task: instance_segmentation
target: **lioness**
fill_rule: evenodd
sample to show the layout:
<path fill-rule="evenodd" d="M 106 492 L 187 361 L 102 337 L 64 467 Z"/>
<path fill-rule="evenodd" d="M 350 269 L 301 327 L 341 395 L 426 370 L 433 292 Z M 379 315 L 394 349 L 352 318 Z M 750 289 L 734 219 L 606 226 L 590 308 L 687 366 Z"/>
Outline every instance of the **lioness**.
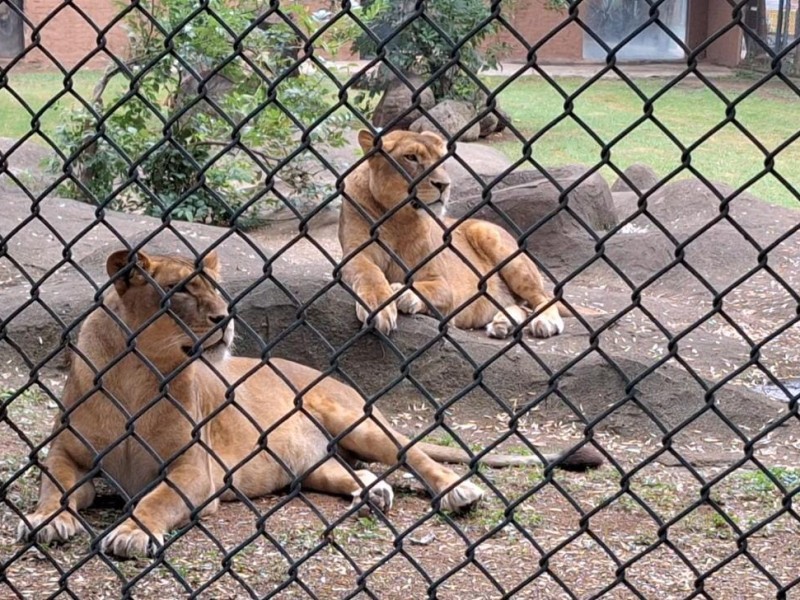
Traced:
<path fill-rule="evenodd" d="M 380 151 L 375 151 L 376 140 L 367 130 L 358 134 L 359 145 L 371 156 L 347 176 L 339 224 L 339 239 L 343 252 L 342 278 L 361 300 L 356 302 L 356 315 L 365 325 L 372 317 L 378 330 L 387 335 L 396 328 L 398 311 L 409 314 L 420 313 L 449 316 L 454 327 L 465 329 L 485 328 L 490 337 L 505 338 L 533 312 L 539 313 L 529 323 L 533 336 L 545 338 L 563 332 L 562 317 L 572 315 L 545 290 L 538 268 L 519 248 L 513 237 L 500 227 L 482 220 L 468 219 L 451 231 L 452 246 L 444 240 L 445 231 L 456 221 L 447 217 L 437 222 L 426 205 L 446 203 L 450 194 L 450 178 L 443 165 L 433 166 L 446 154 L 444 140 L 434 133 L 424 132 L 393 131 L 380 138 Z M 485 282 L 485 293 L 481 289 L 488 272 L 495 272 Z M 422 177 L 410 193 L 409 184 Z"/>
<path fill-rule="evenodd" d="M 351 497 L 363 509 L 362 492 L 366 487 L 371 503 L 383 512 L 393 505 L 393 489 L 369 471 L 357 468 L 356 461 L 394 463 L 409 439 L 391 429 L 377 409 L 366 420 L 363 400 L 353 389 L 310 368 L 285 360 L 261 361 L 230 356 L 228 349 L 234 334 L 226 303 L 218 292 L 219 258 L 208 253 L 197 272 L 194 262 L 183 258 L 129 253 L 124 250 L 109 255 L 106 269 L 113 282 L 100 305 L 82 323 L 63 395 L 64 412 L 56 419 L 52 444 L 44 464 L 38 507 L 19 524 L 19 538 L 64 542 L 83 529 L 77 512 L 91 504 L 95 494 L 92 476 L 103 474 L 137 502 L 133 514 L 102 539 L 102 550 L 121 556 L 152 554 L 170 530 L 188 522 L 194 511 L 213 512 L 220 500 L 262 496 L 285 487 L 298 478 L 305 488 Z M 446 510 L 471 508 L 482 496 L 482 490 L 434 460 L 466 462 L 469 456 L 456 449 L 418 443 L 406 449 L 403 462 L 423 479 Z M 548 461 L 565 461 L 559 466 L 582 468 L 602 462 L 595 450 L 585 447 L 567 456 L 546 457 Z M 497 457 L 486 462 L 493 465 L 537 463 L 533 457 Z M 336 458 L 328 455 L 330 438 L 339 435 Z M 191 360 L 200 351 L 204 360 Z"/>

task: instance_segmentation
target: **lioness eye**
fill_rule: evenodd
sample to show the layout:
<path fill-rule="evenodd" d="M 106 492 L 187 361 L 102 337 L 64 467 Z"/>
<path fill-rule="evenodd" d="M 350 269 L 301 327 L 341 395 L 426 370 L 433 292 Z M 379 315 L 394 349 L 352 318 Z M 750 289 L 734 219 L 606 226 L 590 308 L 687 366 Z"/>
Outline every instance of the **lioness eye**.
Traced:
<path fill-rule="evenodd" d="M 416 155 L 412 154 L 408 154 L 403 157 L 410 162 L 415 163 L 416 163 L 418 159 L 417 159 Z"/>

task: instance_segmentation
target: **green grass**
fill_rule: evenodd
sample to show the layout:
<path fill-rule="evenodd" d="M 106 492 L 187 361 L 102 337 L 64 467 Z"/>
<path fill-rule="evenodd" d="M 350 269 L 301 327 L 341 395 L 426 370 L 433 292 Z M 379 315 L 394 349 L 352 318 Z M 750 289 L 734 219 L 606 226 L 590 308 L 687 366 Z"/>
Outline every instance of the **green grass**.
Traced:
<path fill-rule="evenodd" d="M 779 494 L 779 490 L 773 481 L 773 478 L 781 483 L 787 490 L 791 491 L 800 485 L 800 469 L 781 467 L 775 467 L 770 469 L 771 477 L 761 470 L 744 472 L 736 475 L 744 484 L 746 489 L 751 492 L 761 494 Z"/>
<path fill-rule="evenodd" d="M 566 112 L 564 97 L 543 79 L 527 77 L 514 81 L 498 94 L 499 104 L 512 118 L 516 127 L 528 138 L 542 132 L 532 147 L 532 157 L 545 166 L 569 164 L 594 165 L 600 163 L 602 144 L 608 144 L 645 114 L 645 101 L 620 80 L 604 80 L 594 83 L 573 100 L 573 115 L 547 128 Z M 675 86 L 652 102 L 653 115 L 687 148 L 725 120 L 726 103 L 705 86 L 696 82 Z M 691 164 L 707 178 L 737 187 L 747 182 L 764 168 L 765 154 L 732 124 L 727 124 L 706 141 L 691 151 Z M 771 152 L 797 132 L 800 121 L 800 99 L 782 83 L 773 83 L 740 100 L 735 109 L 736 121 L 749 131 Z M 681 149 L 652 121 L 645 121 L 612 145 L 610 159 L 621 170 L 634 163 L 647 163 L 662 177 L 681 167 Z M 774 175 L 767 175 L 747 190 L 768 202 L 795 207 L 800 206 L 790 191 Z M 800 175 L 795 166 L 800 158 L 800 139 L 781 151 L 775 158 L 776 170 L 790 183 L 800 190 Z M 730 103 L 739 98 L 752 82 L 735 79 L 725 79 L 715 82 Z M 665 80 L 640 80 L 635 82 L 647 99 L 653 98 L 665 85 Z M 515 141 L 503 141 L 496 145 L 513 160 L 522 157 L 522 143 Z M 556 81 L 568 95 L 574 93 L 585 81 L 569 78 Z M 602 172 L 611 184 L 617 178 L 609 167 Z M 487 78 L 490 87 L 500 87 L 503 78 Z M 590 128 L 601 141 L 595 140 L 577 120 Z M 689 176 L 689 171 L 682 171 L 681 177 Z"/>
<path fill-rule="evenodd" d="M 565 114 L 564 98 L 556 89 L 540 78 L 523 77 L 509 84 L 499 95 L 500 106 L 512 116 L 516 127 L 528 138 L 542 132 L 532 147 L 533 157 L 545 166 L 572 164 L 594 165 L 600 161 L 602 145 L 610 143 L 644 114 L 645 101 L 620 80 L 597 81 L 573 100 L 573 115 L 547 127 Z M 98 71 L 84 71 L 72 77 L 72 92 L 66 92 L 63 75 L 53 73 L 10 73 L 6 87 L 0 87 L 0 137 L 18 138 L 30 132 L 37 120 L 43 132 L 51 135 L 70 107 L 78 106 L 74 92 L 88 99 L 100 75 Z M 715 82 L 728 102 L 743 97 L 736 107 L 736 121 L 750 131 L 770 153 L 797 131 L 800 120 L 800 102 L 796 95 L 782 83 L 773 83 L 746 97 L 741 96 L 752 82 L 741 79 L 724 79 Z M 673 87 L 653 102 L 653 114 L 682 144 L 689 146 L 725 119 L 726 103 L 705 86 L 696 82 Z M 737 186 L 746 183 L 764 168 L 765 154 L 732 124 L 727 124 L 691 152 L 691 164 L 709 179 Z M 681 150 L 655 123 L 646 121 L 612 145 L 610 159 L 620 170 L 634 163 L 647 163 L 662 177 L 681 166 Z M 770 174 L 756 181 L 748 191 L 769 202 L 790 206 L 800 206 L 792 194 L 779 179 Z M 800 140 L 783 149 L 775 158 L 776 170 L 791 184 L 800 188 L 800 174 L 794 166 L 800 159 Z M 665 86 L 665 80 L 646 79 L 635 82 L 647 99 L 652 98 Z M 506 139 L 496 145 L 513 160 L 522 157 L 522 143 Z M 567 77 L 556 81 L 567 93 L 574 93 L 585 81 Z M 486 79 L 489 87 L 498 87 L 505 81 L 500 76 Z M 602 172 L 612 184 L 616 177 L 608 167 Z M 578 123 L 578 118 L 598 136 L 599 142 Z M 14 90 L 29 107 L 29 112 L 8 89 Z M 36 114 L 55 97 L 56 102 L 40 114 Z M 113 85 L 124 85 L 120 78 Z M 684 170 L 679 177 L 690 175 Z"/>
<path fill-rule="evenodd" d="M 12 71 L 8 76 L 8 84 L 0 88 L 0 137 L 19 138 L 36 128 L 34 120 L 38 121 L 41 130 L 50 135 L 61 122 L 69 108 L 78 106 L 77 94 L 87 100 L 91 98 L 93 89 L 102 73 L 95 71 L 84 71 L 77 74 L 72 78 L 71 91 L 67 93 L 63 75 L 56 73 L 17 73 Z M 39 111 L 55 99 L 56 101 L 39 114 Z"/>

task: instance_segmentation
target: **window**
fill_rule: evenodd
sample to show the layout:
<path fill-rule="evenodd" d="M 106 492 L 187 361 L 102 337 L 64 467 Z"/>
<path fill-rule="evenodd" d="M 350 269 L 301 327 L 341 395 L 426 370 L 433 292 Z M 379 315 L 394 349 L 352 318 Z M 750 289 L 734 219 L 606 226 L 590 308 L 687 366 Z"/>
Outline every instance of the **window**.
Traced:
<path fill-rule="evenodd" d="M 0 58 L 12 58 L 18 55 L 23 49 L 23 21 L 21 17 L 22 5 L 22 0 L 0 0 Z"/>

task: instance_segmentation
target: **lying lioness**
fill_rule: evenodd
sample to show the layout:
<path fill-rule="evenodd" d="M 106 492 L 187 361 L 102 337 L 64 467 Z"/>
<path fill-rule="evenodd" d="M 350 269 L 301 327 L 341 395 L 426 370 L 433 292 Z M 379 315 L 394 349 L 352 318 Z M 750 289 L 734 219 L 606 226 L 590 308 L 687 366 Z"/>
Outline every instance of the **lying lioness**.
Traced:
<path fill-rule="evenodd" d="M 529 327 L 534 336 L 545 338 L 562 332 L 564 325 L 561 316 L 573 315 L 546 291 L 538 268 L 520 249 L 513 237 L 500 227 L 482 220 L 468 219 L 451 231 L 452 242 L 445 241 L 446 229 L 455 223 L 454 219 L 435 219 L 426 205 L 448 202 L 451 179 L 442 165 L 432 168 L 446 153 L 444 142 L 437 134 L 394 131 L 381 137 L 380 151 L 374 151 L 376 141 L 368 131 L 361 131 L 358 136 L 361 148 L 371 156 L 347 176 L 339 224 L 339 238 L 343 253 L 342 279 L 357 294 L 356 312 L 360 322 L 367 324 L 372 318 L 377 329 L 386 335 L 396 328 L 397 313 L 424 313 L 449 317 L 455 327 L 465 329 L 485 328 L 489 336 L 504 338 L 536 311 Z M 409 191 L 410 184 L 427 172 L 424 177 Z M 581 314 L 598 314 L 590 309 L 582 309 Z M 492 271 L 482 292 L 483 278 Z"/>
<path fill-rule="evenodd" d="M 38 508 L 19 524 L 19 538 L 43 541 L 67 540 L 83 529 L 77 512 L 91 504 L 95 494 L 92 476 L 102 473 L 137 502 L 132 515 L 103 538 L 102 549 L 120 556 L 151 554 L 170 530 L 187 522 L 195 508 L 212 513 L 220 500 L 262 496 L 285 487 L 299 477 L 304 488 L 351 497 L 363 509 L 362 491 L 366 488 L 372 504 L 384 512 L 393 505 L 393 489 L 369 471 L 355 467 L 357 461 L 397 464 L 399 451 L 409 443 L 407 438 L 392 430 L 377 409 L 366 419 L 362 399 L 353 389 L 329 377 L 315 384 L 320 372 L 279 358 L 264 364 L 255 359 L 231 357 L 228 350 L 234 333 L 225 302 L 216 289 L 219 267 L 215 253 L 207 255 L 197 273 L 192 260 L 138 253 L 130 264 L 127 250 L 110 255 L 106 269 L 114 284 L 105 295 L 102 306 L 91 312 L 81 327 L 63 395 L 66 412 L 56 418 L 55 436 L 44 464 Z M 471 508 L 482 496 L 482 490 L 434 460 L 466 462 L 469 456 L 457 449 L 418 443 L 406 449 L 403 461 L 424 480 L 446 510 Z M 562 461 L 561 467 L 584 468 L 602 462 L 595 450 L 585 447 L 568 456 L 547 456 L 548 461 Z M 535 457 L 496 457 L 486 461 L 489 465 L 536 464 Z M 328 456 L 331 436 L 341 436 L 336 457 Z M 287 382 L 299 390 L 312 386 L 299 399 Z M 167 477 L 149 490 L 163 468 Z M 191 360 L 189 356 L 202 351 L 203 360 Z"/>

